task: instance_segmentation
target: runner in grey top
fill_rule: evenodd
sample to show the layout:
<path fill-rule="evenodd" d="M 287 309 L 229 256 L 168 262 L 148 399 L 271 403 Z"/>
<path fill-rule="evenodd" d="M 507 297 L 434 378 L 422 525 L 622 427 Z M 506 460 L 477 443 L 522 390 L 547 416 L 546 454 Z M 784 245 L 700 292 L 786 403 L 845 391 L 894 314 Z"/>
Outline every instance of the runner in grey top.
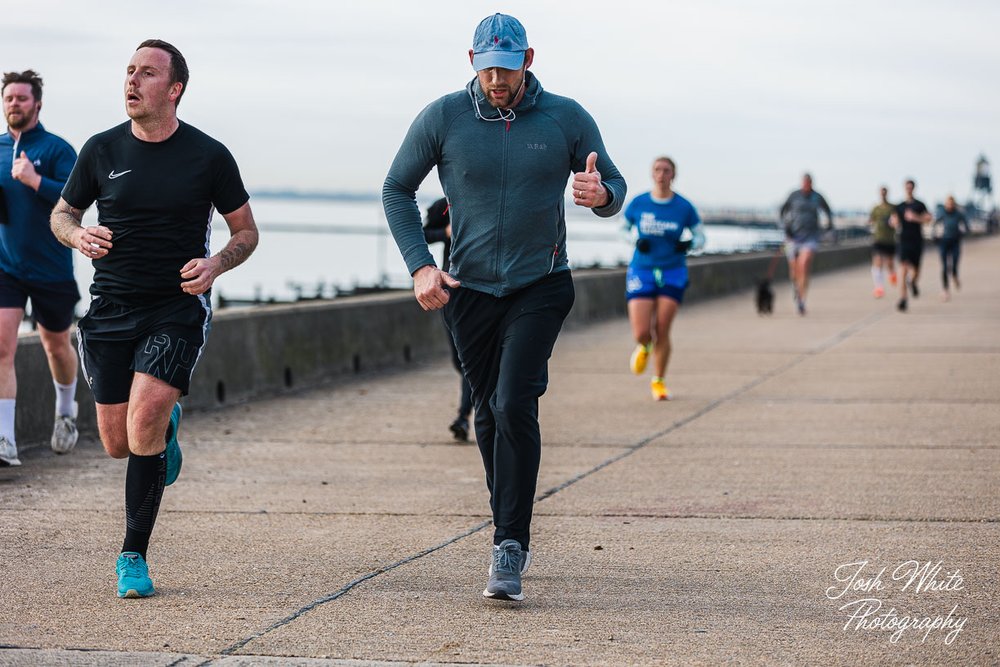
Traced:
<path fill-rule="evenodd" d="M 565 200 L 568 179 L 572 176 L 573 203 L 606 218 L 615 215 L 625 201 L 627 185 L 607 153 L 594 119 L 575 101 L 544 90 L 530 70 L 534 54 L 521 23 L 513 17 L 498 13 L 483 20 L 476 29 L 469 55 L 476 76 L 463 90 L 446 95 L 428 105 L 412 124 L 384 182 L 383 199 L 387 220 L 414 282 L 416 300 L 426 311 L 442 308 L 472 394 L 475 411 L 475 431 L 486 474 L 495 529 L 485 597 L 516 601 L 524 599 L 520 578 L 530 562 L 530 528 L 541 450 L 537 400 L 547 389 L 547 363 L 564 320 L 572 306 L 575 294 L 566 249 Z M 435 165 L 449 205 L 452 237 L 450 274 L 437 269 L 423 234 L 414 192 Z"/>
<path fill-rule="evenodd" d="M 812 177 L 807 173 L 802 176 L 802 188 L 790 194 L 780 210 L 780 219 L 784 225 L 786 237 L 786 253 L 789 264 L 789 274 L 793 287 L 793 295 L 799 315 L 805 315 L 809 277 L 812 261 L 820 238 L 819 214 L 822 210 L 829 219 L 829 229 L 833 229 L 833 216 L 831 210 L 824 197 L 812 189 Z"/>
<path fill-rule="evenodd" d="M 803 184 L 802 188 L 791 193 L 781 208 L 780 216 L 785 225 L 786 236 L 798 242 L 810 240 L 818 241 L 821 231 L 819 221 L 821 211 L 826 214 L 832 229 L 833 216 L 829 206 L 823 196 L 812 188 L 812 180 L 810 175 L 803 175 Z"/>
<path fill-rule="evenodd" d="M 545 91 L 533 73 L 525 70 L 522 99 L 514 109 L 501 110 L 490 105 L 477 78 L 469 82 L 465 89 L 445 96 L 428 105 L 413 122 L 384 182 L 383 199 L 387 220 L 411 275 L 423 266 L 435 266 L 423 233 L 415 192 L 434 165 L 449 203 L 452 228 L 451 275 L 468 288 L 503 297 L 552 273 L 568 270 L 564 201 L 567 179 L 571 172 L 585 172 L 589 153 L 597 152 L 597 163 L 609 201 L 592 209 L 600 217 L 613 217 L 624 203 L 626 188 L 624 179 L 609 158 L 594 120 L 576 101 Z"/>

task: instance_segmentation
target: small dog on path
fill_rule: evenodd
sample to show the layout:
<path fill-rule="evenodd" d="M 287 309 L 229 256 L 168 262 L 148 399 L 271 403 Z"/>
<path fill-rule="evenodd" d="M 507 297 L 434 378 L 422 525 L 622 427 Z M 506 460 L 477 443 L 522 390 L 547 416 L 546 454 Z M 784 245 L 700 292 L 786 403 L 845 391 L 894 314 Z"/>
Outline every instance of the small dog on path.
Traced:
<path fill-rule="evenodd" d="M 768 315 L 772 314 L 773 310 L 774 293 L 769 279 L 765 278 L 758 283 L 755 298 L 757 311 L 759 315 Z"/>

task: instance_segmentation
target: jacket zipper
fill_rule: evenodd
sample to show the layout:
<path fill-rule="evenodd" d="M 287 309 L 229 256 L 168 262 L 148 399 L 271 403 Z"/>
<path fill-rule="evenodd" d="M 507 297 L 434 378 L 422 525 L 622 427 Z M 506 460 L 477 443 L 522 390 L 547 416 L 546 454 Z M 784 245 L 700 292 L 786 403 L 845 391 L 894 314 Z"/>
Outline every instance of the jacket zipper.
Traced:
<path fill-rule="evenodd" d="M 495 269 L 497 282 L 503 287 L 504 280 L 501 275 L 502 260 L 503 256 L 502 248 L 503 226 L 505 217 L 506 197 L 506 175 L 508 156 L 510 121 L 506 121 L 503 142 L 501 174 L 500 211 L 497 229 L 497 249 Z"/>

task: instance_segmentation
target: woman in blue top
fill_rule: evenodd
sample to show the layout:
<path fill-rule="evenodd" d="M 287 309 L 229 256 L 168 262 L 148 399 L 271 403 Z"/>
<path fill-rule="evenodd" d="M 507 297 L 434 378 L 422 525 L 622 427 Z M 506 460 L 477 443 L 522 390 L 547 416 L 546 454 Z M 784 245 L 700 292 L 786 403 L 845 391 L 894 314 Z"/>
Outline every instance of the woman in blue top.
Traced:
<path fill-rule="evenodd" d="M 653 189 L 634 198 L 624 212 L 628 225 L 637 232 L 636 248 L 628 269 L 626 283 L 627 308 L 633 334 L 637 344 L 630 361 L 631 371 L 638 375 L 644 372 L 651 348 L 654 354 L 655 374 L 651 382 L 651 392 L 654 400 L 668 400 L 671 396 L 664 379 L 671 350 L 670 329 L 688 284 L 686 254 L 689 249 L 699 250 L 704 244 L 703 226 L 696 210 L 689 201 L 672 191 L 672 182 L 676 173 L 675 163 L 668 157 L 657 157 L 652 167 Z M 685 229 L 690 230 L 691 240 L 680 240 Z"/>

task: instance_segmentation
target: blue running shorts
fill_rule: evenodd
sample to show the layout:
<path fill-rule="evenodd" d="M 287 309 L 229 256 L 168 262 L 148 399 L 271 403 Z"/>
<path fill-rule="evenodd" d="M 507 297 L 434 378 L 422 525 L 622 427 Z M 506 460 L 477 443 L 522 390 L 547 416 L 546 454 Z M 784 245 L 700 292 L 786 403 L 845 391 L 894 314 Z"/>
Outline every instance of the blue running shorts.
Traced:
<path fill-rule="evenodd" d="M 679 304 L 683 302 L 684 294 L 689 284 L 687 267 L 683 266 L 670 269 L 646 268 L 629 266 L 626 277 L 626 301 L 635 298 L 655 298 L 661 296 L 670 298 Z"/>

